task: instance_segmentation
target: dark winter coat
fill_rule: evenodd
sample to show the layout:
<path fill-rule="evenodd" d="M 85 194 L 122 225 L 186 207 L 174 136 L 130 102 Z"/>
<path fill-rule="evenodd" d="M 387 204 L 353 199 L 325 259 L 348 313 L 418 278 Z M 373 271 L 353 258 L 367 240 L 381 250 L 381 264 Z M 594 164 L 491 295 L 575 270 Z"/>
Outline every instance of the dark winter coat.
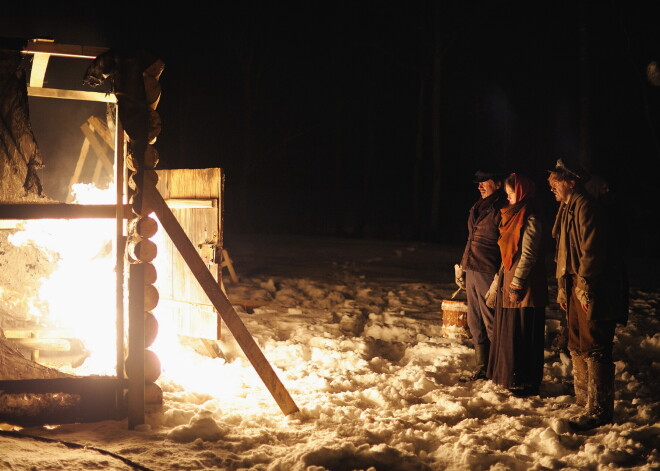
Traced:
<path fill-rule="evenodd" d="M 598 204 L 587 192 L 580 188 L 571 197 L 568 203 L 562 203 L 558 211 L 552 234 L 557 241 L 555 258 L 558 287 L 557 303 L 567 303 L 566 282 L 568 276 L 573 276 L 577 295 L 581 303 L 590 305 L 587 314 L 589 320 L 616 320 L 625 322 L 627 318 L 627 286 L 624 282 L 625 276 L 623 269 L 622 256 L 608 239 L 608 224 L 607 217 Z"/>
<path fill-rule="evenodd" d="M 470 270 L 494 275 L 499 269 L 501 262 L 500 250 L 498 245 L 499 231 L 498 227 L 501 217 L 500 210 L 506 203 L 506 198 L 502 190 L 497 190 L 490 196 L 475 203 L 470 210 L 467 221 L 468 229 L 468 237 L 461 262 L 462 270 Z"/>

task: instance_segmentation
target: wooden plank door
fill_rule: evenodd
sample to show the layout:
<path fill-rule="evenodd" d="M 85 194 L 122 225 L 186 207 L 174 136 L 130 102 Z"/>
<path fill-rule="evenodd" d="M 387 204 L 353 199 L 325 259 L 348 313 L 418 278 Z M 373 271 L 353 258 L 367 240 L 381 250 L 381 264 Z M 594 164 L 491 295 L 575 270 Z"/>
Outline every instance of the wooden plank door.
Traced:
<path fill-rule="evenodd" d="M 223 243 L 222 236 L 223 193 L 224 176 L 221 168 L 209 168 L 207 169 L 185 169 L 157 170 L 159 179 L 157 188 L 206 264 L 217 282 L 221 283 L 220 261 Z M 158 274 L 156 285 L 159 291 L 160 299 L 157 310 L 159 319 L 175 327 L 179 335 L 214 340 L 220 340 L 220 319 L 217 312 L 174 245 L 165 232 L 160 230 L 156 238 L 159 245 L 158 255 L 154 261 Z"/>

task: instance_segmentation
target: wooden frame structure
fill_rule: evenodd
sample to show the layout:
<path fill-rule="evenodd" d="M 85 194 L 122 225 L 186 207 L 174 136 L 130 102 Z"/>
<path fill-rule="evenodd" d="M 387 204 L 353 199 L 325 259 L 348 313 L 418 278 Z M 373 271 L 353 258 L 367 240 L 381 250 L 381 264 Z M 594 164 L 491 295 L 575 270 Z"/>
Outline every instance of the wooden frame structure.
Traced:
<path fill-rule="evenodd" d="M 115 180 L 117 184 L 116 205 L 86 205 L 62 203 L 30 204 L 0 204 L 0 220 L 103 218 L 114 218 L 117 222 L 116 226 L 115 247 L 117 279 L 116 285 L 117 319 L 117 376 L 107 378 L 74 378 L 69 379 L 5 380 L 0 382 L 0 389 L 7 392 L 26 393 L 62 392 L 79 394 L 81 398 L 82 410 L 72 414 L 71 419 L 82 421 L 98 418 L 105 414 L 107 418 L 117 418 L 125 415 L 124 394 L 127 384 L 124 374 L 124 268 L 124 235 L 125 219 L 131 216 L 131 207 L 125 203 L 124 177 L 125 173 L 123 160 L 124 152 L 121 123 L 117 122 L 117 132 L 115 138 Z M 27 91 L 29 96 L 110 103 L 118 103 L 115 94 L 85 91 L 43 88 L 44 80 L 49 61 L 52 56 L 92 60 L 109 49 L 104 48 L 57 44 L 49 40 L 36 40 L 28 42 L 22 53 L 26 55 L 33 55 L 32 67 Z M 102 384 L 105 391 L 101 413 L 95 405 L 100 405 L 97 400 L 99 389 L 95 380 L 100 380 L 98 384 Z M 145 420 L 134 414 L 133 423 L 141 423 Z"/>
<path fill-rule="evenodd" d="M 130 355 L 125 365 L 124 324 L 125 315 L 124 284 L 127 270 L 125 266 L 126 220 L 132 216 L 131 206 L 127 204 L 125 152 L 125 137 L 121 121 L 117 118 L 114 137 L 116 200 L 115 205 L 86 205 L 62 203 L 48 204 L 0 204 L 0 220 L 96 218 L 114 218 L 116 222 L 115 248 L 116 266 L 116 300 L 117 376 L 103 379 L 103 388 L 114 390 L 114 402 L 104 397 L 104 408 L 115 409 L 114 415 L 124 407 L 124 389 L 128 391 L 126 412 L 130 430 L 144 422 L 145 406 L 144 355 Z M 298 408 L 237 314 L 219 285 L 190 241 L 160 193 L 155 189 L 145 185 L 144 191 L 145 199 L 161 221 L 162 225 L 223 320 L 285 415 L 297 412 Z M 92 60 L 109 49 L 59 44 L 48 41 L 29 41 L 22 52 L 34 56 L 28 91 L 29 96 L 116 103 L 115 94 L 42 88 L 49 58 L 53 56 Z M 57 379 L 0 381 L 0 390 L 19 392 L 78 392 L 81 396 L 97 394 L 98 388 L 90 386 L 94 379 L 79 379 L 75 381 Z M 144 344 L 144 302 L 143 283 L 139 280 L 141 270 L 135 269 L 138 265 L 130 264 L 128 289 L 129 349 Z M 130 368 L 137 373 L 135 378 L 125 379 L 124 371 Z M 100 420 L 98 415 L 93 415 L 94 420 Z M 90 410 L 89 401 L 83 401 Z M 134 351 L 145 351 L 137 347 Z"/>
<path fill-rule="evenodd" d="M 68 186 L 70 188 L 76 183 L 78 183 L 89 154 L 90 146 L 97 158 L 92 178 L 93 183 L 97 181 L 103 169 L 111 178 L 113 175 L 113 165 L 107 157 L 106 154 L 108 150 L 113 152 L 114 146 L 114 142 L 110 132 L 106 125 L 96 116 L 90 116 L 80 127 L 81 131 L 85 137 L 83 142 L 78 160 Z M 73 199 L 73 194 L 69 193 L 65 203 L 70 203 Z M 101 138 L 100 142 L 97 135 Z M 107 145 L 104 148 L 103 144 Z"/>

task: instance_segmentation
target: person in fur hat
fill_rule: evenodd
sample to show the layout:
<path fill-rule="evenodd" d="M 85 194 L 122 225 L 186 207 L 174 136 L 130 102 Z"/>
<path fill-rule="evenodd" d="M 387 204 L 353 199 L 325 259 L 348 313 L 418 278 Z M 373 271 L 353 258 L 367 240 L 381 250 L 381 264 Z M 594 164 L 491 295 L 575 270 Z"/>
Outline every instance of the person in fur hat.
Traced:
<path fill-rule="evenodd" d="M 585 190 L 584 185 L 590 178 L 589 174 L 577 164 L 568 164 L 560 158 L 549 174 L 548 180 L 552 193 L 560 204 L 552 231 L 556 244 L 555 258 L 558 287 L 557 302 L 566 313 L 568 332 L 568 347 L 572 360 L 576 404 L 582 409 L 571 420 L 571 425 L 578 430 L 587 430 L 612 422 L 614 409 L 614 365 L 612 355 L 615 328 L 617 323 L 625 323 L 627 319 L 626 294 L 615 241 L 608 239 L 608 223 L 606 214 L 596 200 Z"/>

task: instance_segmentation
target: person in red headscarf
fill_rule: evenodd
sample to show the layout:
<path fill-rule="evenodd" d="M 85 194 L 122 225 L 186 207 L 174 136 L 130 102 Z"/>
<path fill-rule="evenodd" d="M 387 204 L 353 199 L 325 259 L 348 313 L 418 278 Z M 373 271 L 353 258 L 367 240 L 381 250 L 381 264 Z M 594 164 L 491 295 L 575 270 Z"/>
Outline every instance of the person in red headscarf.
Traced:
<path fill-rule="evenodd" d="M 487 378 L 507 388 L 518 397 L 538 394 L 543 374 L 544 352 L 545 310 L 548 300 L 548 294 L 542 227 L 534 206 L 535 185 L 529 178 L 513 172 L 505 181 L 504 187 L 509 204 L 501 209 L 500 236 L 498 242 L 500 248 L 502 263 L 487 295 L 488 303 L 495 307 L 494 340 L 491 344 L 487 372 Z"/>

